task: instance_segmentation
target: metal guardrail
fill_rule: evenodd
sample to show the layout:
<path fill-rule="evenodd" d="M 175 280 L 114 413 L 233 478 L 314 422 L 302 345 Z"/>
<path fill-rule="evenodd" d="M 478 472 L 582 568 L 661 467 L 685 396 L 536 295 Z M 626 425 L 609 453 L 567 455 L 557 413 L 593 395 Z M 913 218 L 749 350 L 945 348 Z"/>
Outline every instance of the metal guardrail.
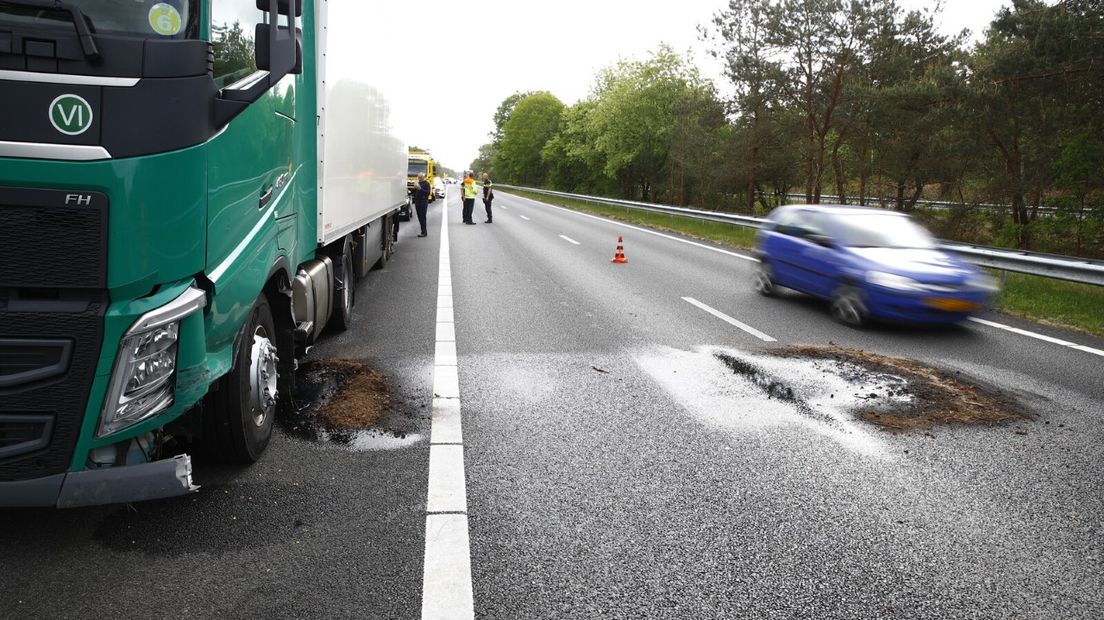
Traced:
<path fill-rule="evenodd" d="M 1012 206 L 990 203 L 966 203 L 960 202 L 919 199 L 914 206 L 918 209 L 932 209 L 941 211 L 950 210 L 955 208 L 974 209 L 992 212 L 1008 212 L 1012 211 Z M 823 203 L 829 203 L 851 205 L 857 206 L 857 197 L 850 197 L 841 203 L 838 195 L 822 194 L 820 198 Z M 872 206 L 885 207 L 891 205 L 894 201 L 882 197 L 866 196 L 866 206 Z M 806 201 L 806 194 L 788 193 L 781 196 L 786 200 L 786 204 L 800 204 Z M 1034 210 L 1040 215 L 1053 215 L 1057 212 L 1057 208 L 1045 206 L 1033 207 L 1027 207 Z"/>
<path fill-rule="evenodd" d="M 940 240 L 939 248 L 957 254 L 978 265 L 995 269 L 1100 286 L 1104 286 L 1104 261 L 1065 256 L 959 243 L 951 241 Z M 766 220 L 762 218 L 719 212 L 592 196 L 542 189 L 496 184 L 498 188 L 511 189 L 605 205 L 621 207 L 755 228 L 759 228 Z"/>

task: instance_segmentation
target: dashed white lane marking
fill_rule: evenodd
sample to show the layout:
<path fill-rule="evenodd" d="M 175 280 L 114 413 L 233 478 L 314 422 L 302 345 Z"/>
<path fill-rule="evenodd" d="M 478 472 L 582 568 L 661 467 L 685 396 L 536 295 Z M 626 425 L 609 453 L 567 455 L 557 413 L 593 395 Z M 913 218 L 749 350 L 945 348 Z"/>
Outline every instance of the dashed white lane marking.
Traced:
<path fill-rule="evenodd" d="M 528 221 L 530 220 L 530 218 L 526 216 L 522 215 L 521 214 L 521 219 Z"/>
<path fill-rule="evenodd" d="M 423 578 L 422 620 L 470 620 L 474 618 L 474 603 L 471 572 L 470 540 L 468 527 L 460 399 L 449 251 L 447 210 L 442 209 L 442 217 L 438 289 L 431 432 Z"/>
<path fill-rule="evenodd" d="M 750 334 L 766 342 L 775 342 L 776 339 L 742 322 L 691 297 L 682 297 L 683 300 Z"/>
<path fill-rule="evenodd" d="M 471 583 L 470 546 L 467 514 L 431 514 L 427 516 L 426 525 L 427 552 L 425 559 L 422 620 L 470 619 L 474 617 Z M 433 554 L 428 553 L 431 541 L 433 541 Z"/>
<path fill-rule="evenodd" d="M 1104 356 L 1104 350 L 1102 350 L 1082 345 L 1022 329 L 971 316 L 969 320 L 980 324 L 1014 333 L 1058 345 L 1100 356 Z"/>
<path fill-rule="evenodd" d="M 620 227 L 641 232 L 682 243 L 753 262 L 760 262 L 757 258 L 743 254 L 669 235 L 652 230 L 627 224 L 623 222 L 586 213 L 518 196 L 512 196 L 513 198 L 535 202 L 541 205 L 560 210 L 572 214 L 616 225 Z"/>
<path fill-rule="evenodd" d="M 559 235 L 559 237 L 570 243 L 574 245 L 581 245 L 579 242 L 564 235 Z"/>

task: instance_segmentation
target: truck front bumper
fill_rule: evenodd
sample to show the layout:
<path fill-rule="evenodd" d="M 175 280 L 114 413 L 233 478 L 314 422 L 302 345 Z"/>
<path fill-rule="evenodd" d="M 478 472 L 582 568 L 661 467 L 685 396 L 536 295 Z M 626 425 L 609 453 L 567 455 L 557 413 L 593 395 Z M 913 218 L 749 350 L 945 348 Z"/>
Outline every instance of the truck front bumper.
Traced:
<path fill-rule="evenodd" d="M 143 464 L 65 473 L 29 480 L 0 482 L 0 507 L 49 507 L 66 508 L 143 501 L 177 496 L 198 490 L 191 480 L 191 457 L 187 454 Z"/>

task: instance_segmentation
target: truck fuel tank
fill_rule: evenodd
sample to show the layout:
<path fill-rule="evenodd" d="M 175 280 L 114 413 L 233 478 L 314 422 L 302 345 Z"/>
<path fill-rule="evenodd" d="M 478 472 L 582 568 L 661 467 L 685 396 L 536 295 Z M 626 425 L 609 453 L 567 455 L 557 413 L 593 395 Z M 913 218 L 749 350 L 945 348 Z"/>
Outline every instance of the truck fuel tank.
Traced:
<path fill-rule="evenodd" d="M 293 313 L 297 325 L 296 332 L 306 339 L 305 345 L 314 342 L 322 331 L 332 312 L 334 269 L 332 261 L 329 257 L 321 256 L 301 265 L 292 284 L 293 293 L 292 297 Z"/>

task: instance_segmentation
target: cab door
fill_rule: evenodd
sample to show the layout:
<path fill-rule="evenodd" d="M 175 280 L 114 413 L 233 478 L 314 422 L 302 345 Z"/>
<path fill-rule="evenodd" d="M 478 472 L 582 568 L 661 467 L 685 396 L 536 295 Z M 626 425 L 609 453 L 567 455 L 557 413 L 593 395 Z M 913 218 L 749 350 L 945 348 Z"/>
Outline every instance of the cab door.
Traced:
<path fill-rule="evenodd" d="M 254 232 L 262 221 L 295 214 L 292 200 L 282 200 L 294 167 L 292 159 L 292 139 L 296 122 L 294 116 L 294 76 L 287 76 L 232 120 L 208 145 L 208 267 L 212 268 L 233 254 L 242 243 L 255 236 Z M 213 54 L 213 70 L 216 86 L 222 88 L 246 78 L 257 71 L 254 34 L 256 24 L 266 22 L 268 14 L 256 8 L 257 0 L 211 0 L 211 39 Z"/>

